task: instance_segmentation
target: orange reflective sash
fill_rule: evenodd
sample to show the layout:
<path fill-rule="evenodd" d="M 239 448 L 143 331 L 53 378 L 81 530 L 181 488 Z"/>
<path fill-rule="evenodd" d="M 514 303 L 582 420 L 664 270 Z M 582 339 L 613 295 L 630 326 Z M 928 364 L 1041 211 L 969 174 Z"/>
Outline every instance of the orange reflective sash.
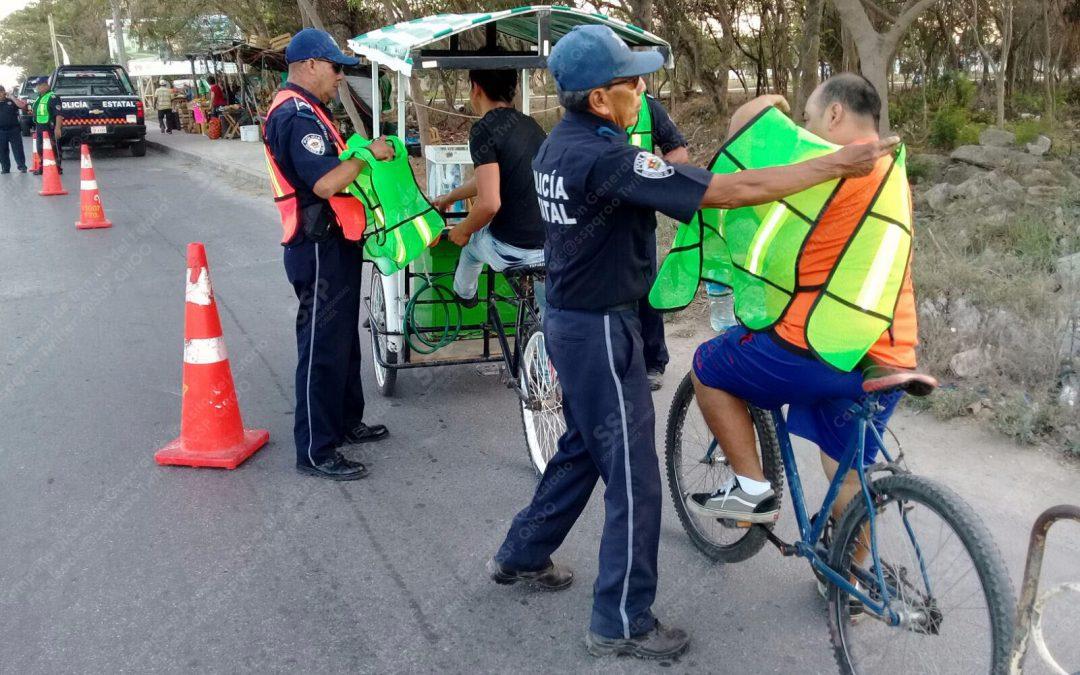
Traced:
<path fill-rule="evenodd" d="M 282 245 L 294 238 L 300 225 L 298 200 L 295 189 L 284 176 L 268 145 L 264 143 L 264 150 L 274 201 L 281 216 L 283 231 Z M 330 197 L 329 202 L 346 239 L 352 241 L 361 241 L 366 225 L 366 214 L 362 203 L 346 193 L 340 193 Z M 292 99 L 298 99 L 306 103 L 329 132 L 337 153 L 343 152 L 347 146 L 330 118 L 326 114 L 320 105 L 311 103 L 302 94 L 290 89 L 283 89 L 278 91 L 267 113 L 267 119 L 282 104 Z"/>

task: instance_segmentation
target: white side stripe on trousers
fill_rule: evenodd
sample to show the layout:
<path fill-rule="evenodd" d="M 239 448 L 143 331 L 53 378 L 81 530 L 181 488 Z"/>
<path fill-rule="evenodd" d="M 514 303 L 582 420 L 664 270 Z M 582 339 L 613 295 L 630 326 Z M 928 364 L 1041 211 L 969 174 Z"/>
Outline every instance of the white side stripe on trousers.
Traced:
<path fill-rule="evenodd" d="M 615 369 L 610 328 L 610 313 L 604 313 L 605 337 L 609 366 L 617 394 L 620 410 L 622 435 L 624 450 L 624 463 L 625 485 L 628 507 L 627 542 L 627 558 L 620 604 L 620 612 L 623 624 L 624 639 L 631 638 L 628 616 L 626 610 L 631 569 L 633 561 L 634 503 L 632 490 L 631 469 L 628 438 L 628 428 L 623 393 L 620 380 Z"/>
<path fill-rule="evenodd" d="M 307 450 L 307 454 L 310 465 L 315 466 L 311 453 L 313 444 L 313 422 L 311 414 L 310 396 L 311 374 L 315 341 L 315 333 L 317 322 L 317 304 L 319 292 L 314 292 L 310 320 L 310 336 L 305 398 L 309 431 L 309 444 Z M 319 274 L 319 244 L 315 242 L 315 278 L 314 289 L 318 290 Z"/>

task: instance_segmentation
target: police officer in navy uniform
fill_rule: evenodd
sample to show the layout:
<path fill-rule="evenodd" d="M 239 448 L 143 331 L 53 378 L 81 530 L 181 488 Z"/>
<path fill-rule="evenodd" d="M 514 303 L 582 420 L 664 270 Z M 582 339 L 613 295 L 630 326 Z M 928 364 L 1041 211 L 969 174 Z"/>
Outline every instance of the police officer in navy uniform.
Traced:
<path fill-rule="evenodd" d="M 361 378 L 359 316 L 363 254 L 359 244 L 344 239 L 341 220 L 363 212 L 361 202 L 341 193 L 358 175 L 363 165 L 360 160 L 338 160 L 343 144 L 326 103 L 336 97 L 344 66 L 357 66 L 359 59 L 344 55 L 328 33 L 307 28 L 294 36 L 287 48 L 288 82 L 275 98 L 264 132 L 275 187 L 289 186 L 274 195 L 285 225 L 284 260 L 286 272 L 300 302 L 296 323 L 298 357 L 294 430 L 298 471 L 335 480 L 355 480 L 368 474 L 365 466 L 342 455 L 340 446 L 381 440 L 389 435 L 386 426 L 363 423 L 364 399 Z M 391 159 L 394 151 L 380 138 L 368 147 L 377 159 Z"/>
<path fill-rule="evenodd" d="M 515 516 L 505 540 L 487 566 L 489 576 L 500 585 L 520 582 L 549 591 L 569 587 L 574 574 L 550 560 L 587 504 L 598 478 L 604 481 L 605 516 L 591 617 L 585 641 L 591 655 L 628 654 L 643 658 L 668 658 L 684 652 L 690 639 L 683 630 L 661 626 L 651 611 L 656 589 L 661 500 L 661 486 L 654 440 L 654 412 L 643 356 L 638 303 L 649 291 L 651 257 L 648 250 L 657 211 L 685 222 L 701 207 L 731 208 L 768 202 L 840 176 L 865 174 L 898 140 L 848 146 L 830 155 L 787 167 L 717 175 L 690 165 L 675 165 L 630 145 L 624 129 L 636 120 L 644 84 L 640 76 L 661 68 L 664 58 L 657 52 L 632 52 L 607 26 L 577 26 L 556 44 L 548 60 L 565 113 L 533 161 L 534 180 L 546 231 L 547 313 L 543 319 L 547 348 L 562 383 L 566 429 L 529 505 Z M 787 108 L 781 96 L 756 102 Z"/>
<path fill-rule="evenodd" d="M 0 85 L 0 174 L 9 174 L 11 167 L 11 158 L 14 158 L 18 171 L 26 173 L 27 169 L 18 116 L 19 109 L 26 109 L 27 105 L 24 101 L 8 95 L 4 87 Z"/>

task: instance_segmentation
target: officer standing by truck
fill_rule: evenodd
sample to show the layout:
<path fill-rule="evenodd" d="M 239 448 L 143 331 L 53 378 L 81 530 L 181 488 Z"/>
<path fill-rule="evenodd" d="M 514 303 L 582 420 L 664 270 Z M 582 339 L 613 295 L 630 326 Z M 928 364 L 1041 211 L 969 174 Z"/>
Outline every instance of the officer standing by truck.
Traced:
<path fill-rule="evenodd" d="M 837 177 L 870 173 L 877 158 L 889 152 L 899 139 L 843 147 L 836 153 L 791 166 L 718 175 L 690 165 L 674 165 L 627 142 L 626 130 L 638 116 L 644 84 L 641 76 L 659 69 L 665 59 L 657 52 L 634 52 L 607 26 L 577 26 L 557 42 L 548 60 L 566 114 L 545 141 L 533 163 L 534 181 L 546 230 L 547 300 L 544 328 L 547 348 L 561 382 L 567 427 L 529 505 L 516 515 L 502 544 L 487 566 L 489 576 L 498 584 L 524 583 L 550 591 L 570 587 L 574 574 L 550 560 L 588 503 L 598 478 L 604 480 L 605 516 L 591 618 L 584 640 L 590 655 L 625 654 L 654 659 L 669 658 L 685 652 L 690 639 L 683 630 L 661 626 L 651 612 L 656 591 L 661 499 L 661 487 L 654 438 L 654 410 L 644 363 L 638 305 L 649 291 L 651 239 L 656 210 L 685 223 L 702 207 L 730 209 L 773 201 Z M 786 105 L 779 96 L 767 102 Z"/>
<path fill-rule="evenodd" d="M 0 84 L 0 174 L 9 174 L 11 167 L 11 157 L 14 157 L 15 163 L 18 170 L 24 174 L 27 170 L 18 116 L 18 111 L 27 107 L 25 102 L 13 96 L 9 96 L 4 87 Z"/>
<path fill-rule="evenodd" d="M 34 113 L 35 131 L 38 147 L 43 152 L 44 146 L 43 139 L 47 131 L 52 141 L 53 150 L 58 171 L 62 174 L 62 154 L 60 143 L 63 121 L 60 97 L 51 90 L 47 78 L 39 78 L 36 85 L 38 96 L 33 109 Z M 43 169 L 39 169 L 34 175 L 41 175 Z"/>

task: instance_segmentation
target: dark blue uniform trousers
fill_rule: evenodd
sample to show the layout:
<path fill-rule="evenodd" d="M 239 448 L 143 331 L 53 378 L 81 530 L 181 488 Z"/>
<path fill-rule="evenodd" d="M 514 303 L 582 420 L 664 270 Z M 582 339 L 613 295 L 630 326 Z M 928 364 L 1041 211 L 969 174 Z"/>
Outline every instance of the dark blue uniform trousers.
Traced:
<path fill-rule="evenodd" d="M 44 133 L 48 132 L 50 139 L 57 168 L 60 169 L 62 165 L 62 154 L 59 143 L 55 133 L 55 125 L 48 125 L 36 124 L 34 133 L 37 141 L 37 146 L 43 162 L 44 160 Z"/>
<path fill-rule="evenodd" d="M 7 128 L 0 128 L 0 170 L 6 171 L 10 171 L 11 165 L 9 154 L 9 145 L 11 154 L 14 158 L 16 168 L 23 170 L 27 169 L 20 127 L 14 126 Z"/>
<path fill-rule="evenodd" d="M 669 354 L 666 347 L 663 316 L 661 312 L 652 307 L 647 297 L 639 299 L 638 313 L 641 324 L 645 365 L 647 370 L 654 370 L 664 371 L 669 360 Z M 658 266 L 656 236 L 654 232 L 651 238 L 649 249 L 651 260 L 651 281 L 655 280 Z"/>
<path fill-rule="evenodd" d="M 636 636 L 651 630 L 655 621 L 650 609 L 655 597 L 661 506 L 661 485 L 654 439 L 654 411 L 642 354 L 640 326 L 636 311 L 589 312 L 548 308 L 544 317 L 545 341 L 563 388 L 566 429 L 528 507 L 516 515 L 495 560 L 513 570 L 536 570 L 546 567 L 553 552 L 559 547 L 588 502 L 598 478 L 604 479 L 605 522 L 601 542 L 590 629 L 600 635 L 613 638 Z"/>
<path fill-rule="evenodd" d="M 306 239 L 285 248 L 284 261 L 286 272 L 300 302 L 296 322 L 298 362 L 296 373 L 296 406 L 294 429 L 298 463 L 309 465 L 321 463 L 332 458 L 346 430 L 358 426 L 363 417 L 364 401 L 361 379 L 361 350 L 358 327 L 362 277 L 362 253 L 359 247 L 337 236 L 325 242 L 314 243 Z"/>

